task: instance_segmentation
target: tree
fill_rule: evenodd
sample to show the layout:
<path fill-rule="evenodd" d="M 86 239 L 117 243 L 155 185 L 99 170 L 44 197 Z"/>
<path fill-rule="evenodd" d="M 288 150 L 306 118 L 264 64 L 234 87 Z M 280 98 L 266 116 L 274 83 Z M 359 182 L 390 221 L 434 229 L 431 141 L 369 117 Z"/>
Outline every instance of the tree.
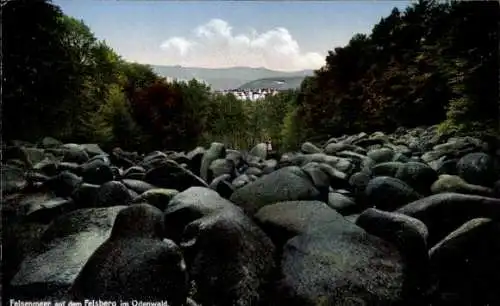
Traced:
<path fill-rule="evenodd" d="M 206 100 L 209 94 L 209 88 L 197 82 L 190 82 L 187 84 L 180 82 L 168 83 L 163 80 L 160 80 L 152 84 L 137 91 L 132 99 L 132 107 L 135 119 L 145 132 L 151 135 L 152 141 L 163 148 L 174 149 L 186 149 L 194 144 L 201 136 L 206 115 Z"/>
<path fill-rule="evenodd" d="M 78 75 L 78 70 L 67 47 L 64 43 L 65 27 L 63 16 L 59 8 L 44 0 L 17 0 L 7 2 L 3 7 L 2 15 L 3 23 L 3 102 L 3 134 L 6 139 L 19 138 L 33 140 L 48 134 L 57 134 L 66 120 L 64 116 L 71 98 L 77 92 L 78 82 L 72 77 Z"/>
<path fill-rule="evenodd" d="M 497 87 L 498 83 L 498 29 L 497 22 L 499 15 L 498 2 L 494 1 L 484 3 L 456 1 L 445 3 L 435 1 L 421 0 L 411 5 L 402 12 L 396 9 L 374 26 L 370 35 L 355 34 L 347 45 L 328 52 L 325 66 L 315 72 L 314 76 L 302 87 L 298 96 L 299 105 L 296 112 L 303 122 L 306 138 L 318 135 L 329 136 L 373 130 L 390 131 L 400 126 L 410 127 L 437 124 L 444 121 L 441 130 L 451 129 L 465 131 L 477 130 L 485 131 L 496 127 L 499 120 Z"/>
<path fill-rule="evenodd" d="M 90 120 L 91 132 L 91 138 L 102 144 L 106 147 L 110 149 L 114 147 L 120 147 L 124 149 L 138 149 L 140 144 L 145 139 L 141 139 L 142 133 L 132 116 L 130 106 L 120 86 L 116 84 L 109 87 L 106 99 L 99 109 Z"/>

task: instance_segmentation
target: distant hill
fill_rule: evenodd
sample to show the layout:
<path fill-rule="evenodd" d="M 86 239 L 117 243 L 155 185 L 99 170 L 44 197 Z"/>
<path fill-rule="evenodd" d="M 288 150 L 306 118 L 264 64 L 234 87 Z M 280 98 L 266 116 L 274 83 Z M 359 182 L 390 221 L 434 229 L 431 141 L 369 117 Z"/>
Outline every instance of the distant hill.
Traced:
<path fill-rule="evenodd" d="M 313 74 L 313 70 L 306 70 L 291 72 L 276 71 L 263 68 L 237 67 L 225 68 L 218 68 L 214 69 L 210 68 L 186 67 L 178 66 L 167 66 L 151 65 L 152 69 L 158 74 L 162 76 L 180 79 L 189 80 L 193 78 L 204 81 L 211 85 L 212 89 L 217 90 L 235 89 L 252 81 L 258 82 L 262 79 L 287 79 L 302 78 Z"/>
<path fill-rule="evenodd" d="M 249 89 L 270 88 L 274 88 L 280 90 L 294 89 L 299 88 L 303 80 L 304 80 L 305 76 L 294 76 L 290 77 L 264 78 L 251 81 L 241 85 L 238 89 Z"/>

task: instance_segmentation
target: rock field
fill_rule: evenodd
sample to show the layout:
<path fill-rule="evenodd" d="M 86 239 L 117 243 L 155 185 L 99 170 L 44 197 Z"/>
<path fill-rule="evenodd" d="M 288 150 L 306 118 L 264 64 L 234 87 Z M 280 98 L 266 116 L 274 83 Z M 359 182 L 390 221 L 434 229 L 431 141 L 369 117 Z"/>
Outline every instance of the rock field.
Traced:
<path fill-rule="evenodd" d="M 143 156 L 118 149 L 105 153 L 97 144 L 65 144 L 48 137 L 36 145 L 19 141 L 3 147 L 2 184 L 3 300 L 81 301 L 86 300 L 121 301 L 167 301 L 168 305 L 241 306 L 295 305 L 299 306 L 390 305 L 474 305 L 500 305 L 500 154 L 491 143 L 472 137 L 441 137 L 434 127 L 397 130 L 394 134 L 374 133 L 342 136 L 318 145 L 306 142 L 295 152 L 267 154 L 265 144 L 258 144 L 248 152 L 229 149 L 223 143 L 212 143 L 209 148 L 198 147 L 189 152 L 156 151 Z"/>

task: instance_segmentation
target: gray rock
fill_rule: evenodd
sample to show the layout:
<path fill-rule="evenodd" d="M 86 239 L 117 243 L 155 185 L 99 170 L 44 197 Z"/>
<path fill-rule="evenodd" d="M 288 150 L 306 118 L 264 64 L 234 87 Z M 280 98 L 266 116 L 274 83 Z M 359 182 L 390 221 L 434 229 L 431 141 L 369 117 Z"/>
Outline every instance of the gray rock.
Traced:
<path fill-rule="evenodd" d="M 282 201 L 305 200 L 327 200 L 327 193 L 322 195 L 304 171 L 298 167 L 293 166 L 280 169 L 270 174 L 264 176 L 236 190 L 232 195 L 230 201 L 241 207 L 250 215 L 252 215 L 265 205 L 273 204 Z"/>
<path fill-rule="evenodd" d="M 274 159 L 272 159 L 264 161 L 264 167 L 262 170 L 262 174 L 268 174 L 276 170 L 278 165 L 278 161 Z"/>
<path fill-rule="evenodd" d="M 210 148 L 206 151 L 205 152 L 201 161 L 200 172 L 200 177 L 207 182 L 208 182 L 208 171 L 211 163 L 215 160 L 220 158 L 224 158 L 226 154 L 226 149 L 223 143 L 215 143 L 215 142 L 211 144 Z"/>
<path fill-rule="evenodd" d="M 328 196 L 328 203 L 327 201 L 328 206 L 334 209 L 338 212 L 343 215 L 349 215 L 358 212 L 363 209 L 363 207 L 350 198 L 342 194 L 335 192 L 330 192 Z"/>
<path fill-rule="evenodd" d="M 444 174 L 439 176 L 438 180 L 431 185 L 431 190 L 434 194 L 450 192 L 468 194 L 485 196 L 490 197 L 494 197 L 493 189 L 477 185 L 469 184 L 460 177 L 455 175 L 450 175 Z"/>
<path fill-rule="evenodd" d="M 122 183 L 118 181 L 110 181 L 100 186 L 95 197 L 94 203 L 88 203 L 93 205 L 90 207 L 106 207 L 122 205 L 127 205 L 134 197 L 131 191 Z"/>
<path fill-rule="evenodd" d="M 238 169 L 242 167 L 244 162 L 243 154 L 239 151 L 235 150 L 226 150 L 226 157 L 224 157 L 228 160 L 231 160 L 234 164 L 237 169 L 238 167 Z"/>
<path fill-rule="evenodd" d="M 367 156 L 373 160 L 377 163 L 388 162 L 392 160 L 394 156 L 394 152 L 392 149 L 386 148 L 382 148 L 380 149 L 372 150 L 367 153 Z"/>
<path fill-rule="evenodd" d="M 23 170 L 19 168 L 7 165 L 2 165 L 0 169 L 1 171 L 1 188 L 2 194 L 11 194 L 20 191 L 26 187 L 28 183 L 25 178 L 25 174 Z"/>
<path fill-rule="evenodd" d="M 445 159 L 444 161 L 440 162 L 436 168 L 437 173 L 439 174 L 443 174 L 456 175 L 457 173 L 457 167 L 458 159 Z"/>
<path fill-rule="evenodd" d="M 260 143 L 256 145 L 250 150 L 249 154 L 260 158 L 264 160 L 267 159 L 267 147 L 266 143 Z"/>
<path fill-rule="evenodd" d="M 261 176 L 262 174 L 262 170 L 256 167 L 250 167 L 245 170 L 245 174 L 250 175 Z"/>
<path fill-rule="evenodd" d="M 24 209 L 25 221 L 39 223 L 48 224 L 58 216 L 71 211 L 77 208 L 73 200 L 71 199 L 56 197 L 52 197 L 48 196 L 50 197 L 44 200 L 36 199 L 27 203 L 21 203 Z"/>
<path fill-rule="evenodd" d="M 322 226 L 316 227 L 307 233 L 297 236 L 288 241 L 284 248 L 282 263 L 282 276 L 275 297 L 274 305 L 345 305 L 349 303 L 358 303 L 362 305 L 390 305 L 403 302 L 403 285 L 405 281 L 402 258 L 395 246 L 367 233 L 356 225 L 346 220 L 339 219 Z"/>
<path fill-rule="evenodd" d="M 156 189 L 157 187 L 141 180 L 131 179 L 124 179 L 120 181 L 129 189 L 139 194 L 139 195 L 152 189 Z"/>
<path fill-rule="evenodd" d="M 42 148 L 56 148 L 61 146 L 62 144 L 63 143 L 54 138 L 50 137 L 44 137 L 41 142 L 41 144 L 40 144 Z"/>
<path fill-rule="evenodd" d="M 275 248 L 270 239 L 244 213 L 241 209 L 232 204 L 189 223 L 184 231 L 181 246 L 186 257 L 190 277 L 196 284 L 197 291 L 194 298 L 203 305 L 218 305 L 222 306 L 243 305 L 259 305 L 266 297 L 266 285 L 270 280 L 275 266 L 274 262 Z"/>
<path fill-rule="evenodd" d="M 146 191 L 133 199 L 132 199 L 131 203 L 137 204 L 140 203 L 147 203 L 151 205 L 156 207 L 161 210 L 165 210 L 172 198 L 177 195 L 179 191 L 172 189 L 155 188 Z"/>
<path fill-rule="evenodd" d="M 30 163 L 32 165 L 36 164 L 41 161 L 45 159 L 45 153 L 43 149 L 36 148 L 32 148 L 26 147 L 28 148 L 23 148 Z"/>
<path fill-rule="evenodd" d="M 44 182 L 44 186 L 51 190 L 58 196 L 63 197 L 67 197 L 71 195 L 83 182 L 82 178 L 73 173 L 68 171 L 64 171 Z"/>
<path fill-rule="evenodd" d="M 217 192 L 223 197 L 227 199 L 229 199 L 233 192 L 234 192 L 235 188 L 230 182 L 231 177 L 229 174 L 225 174 L 215 178 L 212 182 L 209 187 Z"/>
<path fill-rule="evenodd" d="M 324 151 L 326 154 L 333 155 L 338 152 L 340 152 L 346 150 L 352 150 L 356 147 L 355 146 L 343 143 L 330 143 L 325 147 Z"/>
<path fill-rule="evenodd" d="M 159 165 L 149 170 L 146 174 L 144 180 L 153 185 L 160 188 L 175 189 L 179 191 L 185 190 L 193 186 L 199 186 L 208 187 L 208 183 L 187 169 L 182 167 L 174 161 L 170 160 L 166 160 Z"/>
<path fill-rule="evenodd" d="M 82 144 L 80 145 L 87 153 L 90 157 L 106 154 L 101 148 L 98 144 L 92 143 L 88 143 L 86 144 Z"/>
<path fill-rule="evenodd" d="M 411 187 L 421 194 L 426 195 L 430 194 L 430 187 L 438 178 L 437 172 L 427 165 L 423 163 L 417 162 L 407 162 L 400 167 L 396 173 L 395 177 L 406 183 Z"/>
<path fill-rule="evenodd" d="M 356 196 L 357 200 L 361 202 L 365 202 L 364 200 L 365 192 L 366 188 L 372 177 L 371 178 L 371 173 L 363 172 L 355 172 L 349 179 L 349 183 L 352 187 Z"/>
<path fill-rule="evenodd" d="M 369 208 L 359 215 L 356 220 L 356 224 L 371 234 L 381 238 L 390 242 L 397 246 L 401 253 L 405 263 L 404 267 L 408 282 L 404 285 L 409 294 L 417 298 L 425 298 L 431 288 L 430 275 L 430 267 L 427 244 L 428 230 L 424 223 L 419 220 L 400 213 L 382 211 L 374 208 Z"/>
<path fill-rule="evenodd" d="M 383 210 L 390 211 L 394 210 L 416 200 L 417 200 L 423 197 L 405 183 L 402 181 L 392 177 L 380 176 L 381 177 L 376 177 L 370 180 L 365 190 L 365 199 L 369 205 Z"/>
<path fill-rule="evenodd" d="M 490 155 L 480 152 L 468 154 L 461 158 L 457 164 L 458 175 L 466 181 L 471 184 L 487 186 L 492 186 L 495 181 L 499 178 L 499 168 L 497 163 L 493 159 Z"/>
<path fill-rule="evenodd" d="M 113 180 L 114 176 L 112 171 L 108 163 L 107 163 L 101 159 L 95 159 L 81 165 L 81 174 L 84 182 L 92 184 L 102 184 Z"/>
<path fill-rule="evenodd" d="M 119 211 L 123 209 L 123 205 L 114 207 L 77 210 L 59 217 L 49 226 L 40 239 L 41 245 L 38 249 L 27 256 L 23 261 L 18 272 L 11 281 L 11 296 L 26 299 L 44 299 L 62 297 L 73 283 L 78 274 L 92 254 L 107 238 L 110 233 L 115 218 Z"/>
<path fill-rule="evenodd" d="M 235 165 L 233 161 L 228 159 L 223 158 L 225 159 L 217 159 L 213 161 L 210 165 L 208 173 L 207 183 L 209 183 L 215 178 L 225 174 L 228 174 L 233 177 L 235 174 Z"/>
<path fill-rule="evenodd" d="M 248 183 L 252 181 L 249 176 L 250 175 L 244 174 L 237 177 L 232 181 L 232 185 L 236 188 L 238 188 L 242 187 Z"/>
<path fill-rule="evenodd" d="M 128 168 L 122 173 L 121 177 L 124 179 L 134 179 L 143 180 L 145 176 L 146 171 L 143 167 L 137 166 L 133 166 Z"/>
<path fill-rule="evenodd" d="M 306 142 L 302 144 L 301 149 L 302 153 L 308 154 L 321 153 L 322 151 L 322 150 L 310 142 Z"/>
<path fill-rule="evenodd" d="M 202 160 L 205 153 L 205 149 L 202 147 L 197 147 L 186 154 L 190 161 L 189 164 L 189 168 L 195 175 L 200 176 L 200 172 L 201 168 Z"/>
<path fill-rule="evenodd" d="M 62 161 L 65 162 L 73 162 L 78 164 L 82 164 L 88 161 L 89 160 L 89 156 L 87 152 L 85 151 L 83 147 L 77 144 L 69 143 L 70 144 L 65 144 L 60 147 L 64 150 L 64 156 Z"/>
<path fill-rule="evenodd" d="M 49 225 L 35 222 L 20 221 L 15 221 L 11 219 L 7 219 L 3 226 L 2 248 L 9 251 L 7 252 L 3 252 L 2 257 L 3 270 L 2 277 L 3 284 L 9 284 L 12 279 L 19 270 L 20 265 L 27 255 L 37 250 L 39 246 L 41 237 Z M 5 213 L 3 213 L 4 219 L 5 217 Z"/>
<path fill-rule="evenodd" d="M 57 175 L 58 166 L 57 162 L 53 159 L 47 157 L 33 166 L 33 170 L 49 176 L 52 176 Z"/>
<path fill-rule="evenodd" d="M 158 151 L 154 151 L 145 156 L 138 166 L 143 167 L 146 171 L 146 172 L 157 167 L 161 166 L 164 162 L 168 160 L 168 156 L 164 152 Z"/>
<path fill-rule="evenodd" d="M 303 234 L 311 227 L 320 226 L 343 217 L 339 213 L 334 210 L 324 203 L 317 201 L 288 201 L 286 202 L 281 202 L 263 207 L 253 216 L 258 224 L 272 240 L 279 249 L 290 239 L 298 235 Z"/>
<path fill-rule="evenodd" d="M 233 203 L 221 197 L 218 193 L 211 189 L 202 187 L 192 187 L 174 196 L 170 201 L 164 212 L 165 214 L 165 225 L 167 238 L 174 240 L 175 242 L 179 242 L 184 231 L 185 226 L 191 222 L 198 219 L 234 205 Z"/>
<path fill-rule="evenodd" d="M 71 288 L 70 295 L 73 300 L 95 299 L 106 300 L 142 300 L 167 301 L 168 305 L 182 306 L 186 303 L 188 292 L 188 283 L 185 263 L 179 247 L 171 241 L 162 239 L 164 232 L 162 211 L 148 204 L 137 204 L 122 210 L 116 217 L 110 237 L 94 252 L 82 269 Z"/>
<path fill-rule="evenodd" d="M 426 225 L 429 231 L 428 244 L 432 246 L 452 232 L 454 230 L 466 222 L 474 218 L 489 218 L 496 219 L 500 218 L 500 199 L 486 197 L 474 195 L 468 195 L 456 193 L 442 193 L 423 198 L 408 204 L 397 210 L 397 212 L 405 214 L 420 220 Z"/>
<path fill-rule="evenodd" d="M 500 222 L 484 218 L 478 218 L 469 221 L 451 233 L 430 250 L 431 265 L 438 281 L 437 295 L 440 299 L 434 302 L 442 305 L 500 305 L 500 294 L 498 290 L 498 283 L 500 283 L 500 241 Z"/>
<path fill-rule="evenodd" d="M 403 166 L 403 162 L 399 162 L 389 161 L 391 162 L 386 162 L 380 163 L 374 166 L 371 170 L 373 176 L 383 176 L 396 177 L 396 174 L 401 167 Z"/>

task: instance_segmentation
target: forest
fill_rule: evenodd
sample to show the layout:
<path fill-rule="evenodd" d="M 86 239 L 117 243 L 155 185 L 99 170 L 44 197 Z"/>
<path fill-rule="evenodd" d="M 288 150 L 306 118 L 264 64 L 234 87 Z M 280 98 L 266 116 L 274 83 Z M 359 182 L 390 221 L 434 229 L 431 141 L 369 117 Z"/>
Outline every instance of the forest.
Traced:
<path fill-rule="evenodd" d="M 347 45 L 328 51 L 324 66 L 303 81 L 299 89 L 287 91 L 258 102 L 241 101 L 229 95 L 213 94 L 208 86 L 195 80 L 185 83 L 169 83 L 146 65 L 126 61 L 103 41 L 98 40 L 86 24 L 67 15 L 48 0 L 11 0 L 3 4 L 2 71 L 2 135 L 4 141 L 21 140 L 36 142 L 47 136 L 74 143 L 98 143 L 105 149 L 116 147 L 141 153 L 157 149 L 172 150 L 186 150 L 218 140 L 238 149 L 248 148 L 270 137 L 278 150 L 290 150 L 305 140 L 320 141 L 342 134 L 379 131 L 391 132 L 400 127 L 428 126 L 438 124 L 440 133 L 490 135 L 500 134 L 498 92 L 498 37 L 499 3 L 495 1 L 419 1 L 401 11 L 396 8 L 372 27 L 371 34 L 355 34 Z"/>

